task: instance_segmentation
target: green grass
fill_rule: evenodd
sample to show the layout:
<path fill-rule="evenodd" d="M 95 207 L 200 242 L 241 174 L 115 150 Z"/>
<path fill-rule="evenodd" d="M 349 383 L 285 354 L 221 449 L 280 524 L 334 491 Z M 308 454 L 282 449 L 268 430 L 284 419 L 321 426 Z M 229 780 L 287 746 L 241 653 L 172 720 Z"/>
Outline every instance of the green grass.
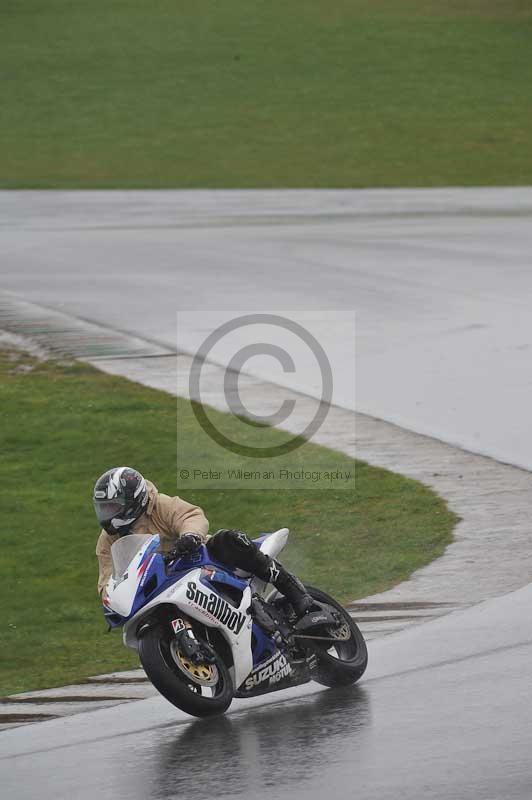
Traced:
<path fill-rule="evenodd" d="M 530 184 L 532 180 L 532 6 L 528 0 L 307 0 L 252 2 L 245 0 L 171 0 L 94 0 L 90 4 L 59 0 L 4 0 L 0 7 L 0 187 L 30 187 L 329 187 Z"/>
<path fill-rule="evenodd" d="M 90 499 L 96 477 L 111 465 L 131 463 L 156 482 L 162 492 L 176 493 L 176 398 L 97 371 L 86 365 L 36 361 L 20 353 L 0 351 L 2 546 L 0 556 L 0 694 L 64 684 L 95 674 L 137 666 L 136 654 L 123 648 L 118 632 L 107 635 L 96 589 L 97 567 L 94 551 L 98 530 Z M 282 560 L 308 580 L 346 601 L 388 588 L 440 554 L 451 539 L 456 518 L 437 495 L 419 483 L 357 461 L 356 491 L 293 490 L 270 492 L 257 489 L 218 491 L 215 485 L 185 497 L 203 506 L 211 522 L 211 530 L 224 526 L 241 526 L 251 534 L 285 525 L 291 528 L 291 542 Z M 309 443 L 301 448 L 308 459 L 318 463 L 331 452 Z M 262 428 L 262 439 L 275 444 L 282 437 L 278 430 Z M 189 403 L 178 399 L 179 417 L 191 419 Z M 339 453 L 338 465 L 351 468 L 355 462 Z M 257 436 L 257 428 L 248 428 L 250 436 Z"/>

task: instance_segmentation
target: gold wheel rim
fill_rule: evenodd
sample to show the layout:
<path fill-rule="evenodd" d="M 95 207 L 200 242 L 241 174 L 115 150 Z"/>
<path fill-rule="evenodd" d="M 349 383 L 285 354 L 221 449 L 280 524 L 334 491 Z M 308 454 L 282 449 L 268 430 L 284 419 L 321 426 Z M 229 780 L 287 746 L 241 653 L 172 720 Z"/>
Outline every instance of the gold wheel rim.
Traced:
<path fill-rule="evenodd" d="M 211 664 L 201 663 L 197 664 L 193 662 L 177 647 L 173 652 L 176 664 L 185 675 L 190 678 L 193 683 L 206 686 L 214 686 L 218 681 L 218 671 L 215 665 Z"/>
<path fill-rule="evenodd" d="M 347 623 L 343 623 L 340 627 L 329 628 L 329 635 L 333 638 L 339 641 L 348 641 L 351 637 L 351 631 Z"/>

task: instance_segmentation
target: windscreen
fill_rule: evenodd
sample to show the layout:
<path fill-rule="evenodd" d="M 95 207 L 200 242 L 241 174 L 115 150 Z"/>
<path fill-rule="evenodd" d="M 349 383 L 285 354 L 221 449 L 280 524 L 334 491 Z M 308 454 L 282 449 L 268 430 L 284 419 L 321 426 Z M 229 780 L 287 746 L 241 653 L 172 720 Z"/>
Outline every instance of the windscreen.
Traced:
<path fill-rule="evenodd" d="M 111 546 L 111 553 L 113 568 L 113 579 L 118 580 L 122 577 L 130 563 L 134 557 L 152 536 L 144 534 L 130 534 L 119 539 Z"/>

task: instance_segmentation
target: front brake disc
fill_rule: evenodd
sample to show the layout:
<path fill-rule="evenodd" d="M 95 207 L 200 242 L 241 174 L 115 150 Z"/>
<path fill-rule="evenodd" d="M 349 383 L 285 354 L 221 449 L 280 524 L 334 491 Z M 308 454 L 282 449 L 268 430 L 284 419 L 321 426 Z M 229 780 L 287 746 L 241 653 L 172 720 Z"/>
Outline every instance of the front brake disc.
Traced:
<path fill-rule="evenodd" d="M 171 648 L 173 658 L 177 666 L 186 677 L 194 683 L 203 686 L 215 686 L 219 680 L 219 674 L 216 665 L 203 662 L 196 664 L 176 645 Z"/>

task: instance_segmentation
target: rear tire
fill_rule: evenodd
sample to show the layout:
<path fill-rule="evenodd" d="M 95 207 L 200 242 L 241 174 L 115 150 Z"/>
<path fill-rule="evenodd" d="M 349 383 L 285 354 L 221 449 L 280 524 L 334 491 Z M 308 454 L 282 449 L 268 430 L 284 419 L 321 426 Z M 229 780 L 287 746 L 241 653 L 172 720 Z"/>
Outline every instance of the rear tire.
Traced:
<path fill-rule="evenodd" d="M 218 681 L 212 688 L 212 696 L 201 695 L 201 686 L 186 678 L 175 662 L 171 649 L 174 637 L 162 627 L 158 625 L 149 628 L 139 640 L 139 654 L 142 665 L 149 679 L 158 691 L 171 703 L 187 713 L 197 717 L 205 717 L 223 713 L 229 706 L 233 698 L 233 690 L 232 681 L 227 667 L 221 658 L 211 650 L 216 657 L 215 667 L 217 671 Z"/>
<path fill-rule="evenodd" d="M 329 687 L 336 687 L 349 685 L 355 683 L 365 672 L 368 660 L 367 647 L 363 636 L 356 623 L 345 609 L 339 603 L 326 593 L 316 588 L 307 585 L 305 588 L 312 597 L 319 602 L 333 607 L 339 614 L 348 627 L 351 635 L 347 641 L 340 641 L 329 648 L 328 642 L 321 646 L 317 642 L 313 649 L 317 657 L 318 665 L 313 677 L 316 682 Z M 336 655 L 331 654 L 328 650 L 335 648 Z"/>

